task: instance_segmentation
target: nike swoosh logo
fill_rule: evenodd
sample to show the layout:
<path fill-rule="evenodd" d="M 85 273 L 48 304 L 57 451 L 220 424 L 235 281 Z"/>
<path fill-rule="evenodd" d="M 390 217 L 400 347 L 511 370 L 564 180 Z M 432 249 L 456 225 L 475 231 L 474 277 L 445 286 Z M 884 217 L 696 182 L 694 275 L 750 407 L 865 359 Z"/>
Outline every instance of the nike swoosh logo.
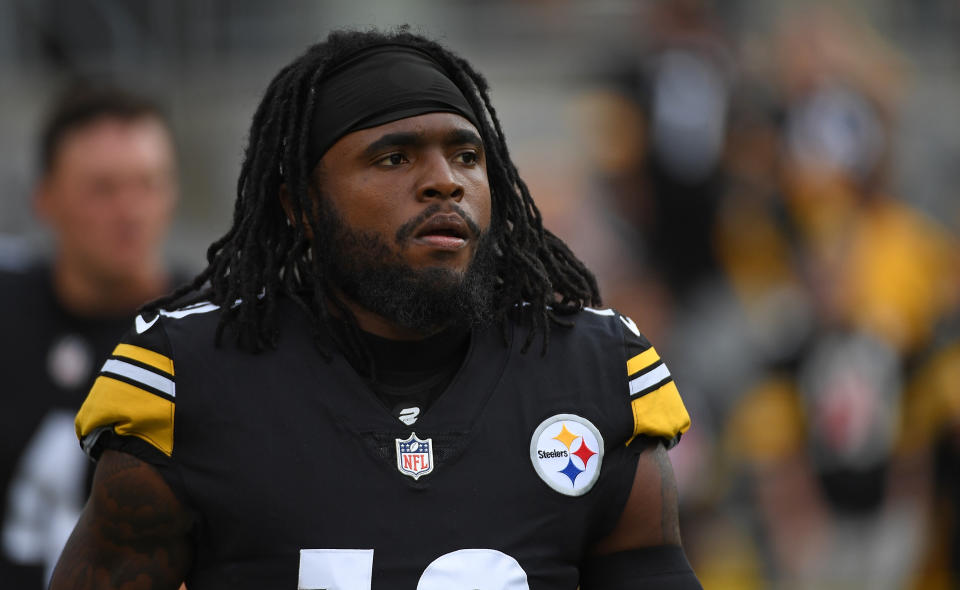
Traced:
<path fill-rule="evenodd" d="M 156 323 L 160 316 L 159 314 L 150 321 L 146 322 L 139 314 L 135 320 L 135 328 L 137 333 L 140 334 L 144 333 L 146 331 Z"/>
<path fill-rule="evenodd" d="M 639 329 L 631 318 L 624 316 L 619 316 L 620 319 L 627 328 L 639 338 L 640 334 Z"/>

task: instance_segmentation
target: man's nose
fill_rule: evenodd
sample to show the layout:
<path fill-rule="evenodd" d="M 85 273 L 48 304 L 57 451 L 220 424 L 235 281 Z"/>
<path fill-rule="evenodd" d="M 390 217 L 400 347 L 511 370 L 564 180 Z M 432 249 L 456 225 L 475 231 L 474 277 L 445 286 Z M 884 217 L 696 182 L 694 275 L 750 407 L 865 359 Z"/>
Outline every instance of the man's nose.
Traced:
<path fill-rule="evenodd" d="M 444 154 L 432 154 L 425 159 L 423 172 L 417 192 L 419 199 L 453 199 L 458 201 L 464 196 L 464 188 L 453 167 Z"/>

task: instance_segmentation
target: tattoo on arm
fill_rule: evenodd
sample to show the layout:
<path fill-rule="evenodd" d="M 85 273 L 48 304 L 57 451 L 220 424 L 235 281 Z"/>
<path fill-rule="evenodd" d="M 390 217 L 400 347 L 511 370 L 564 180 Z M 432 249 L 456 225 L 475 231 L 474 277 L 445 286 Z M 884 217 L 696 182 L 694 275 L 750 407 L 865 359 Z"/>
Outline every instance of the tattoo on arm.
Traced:
<path fill-rule="evenodd" d="M 102 589 L 145 590 L 178 589 L 192 558 L 189 537 L 192 519 L 157 471 L 151 466 L 128 454 L 106 450 L 98 463 L 90 497 L 78 523 L 64 549 L 51 581 L 51 590 L 87 590 Z"/>

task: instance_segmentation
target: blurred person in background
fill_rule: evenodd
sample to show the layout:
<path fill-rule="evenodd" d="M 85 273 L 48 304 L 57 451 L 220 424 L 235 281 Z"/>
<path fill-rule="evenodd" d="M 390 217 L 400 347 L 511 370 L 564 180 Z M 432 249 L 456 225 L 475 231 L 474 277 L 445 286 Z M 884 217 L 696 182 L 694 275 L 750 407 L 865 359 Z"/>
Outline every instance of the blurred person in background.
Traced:
<path fill-rule="evenodd" d="M 53 235 L 52 256 L 19 269 L 0 270 L 0 324 L 4 332 L 0 372 L 4 377 L 4 410 L 0 416 L 0 579 L 5 588 L 42 588 L 82 508 L 89 486 L 90 464 L 76 443 L 73 418 L 101 365 L 142 304 L 167 292 L 174 286 L 160 250 L 179 194 L 173 141 L 167 118 L 151 100 L 128 91 L 83 83 L 64 92 L 44 121 L 39 143 L 39 173 L 33 196 L 34 210 Z"/>
<path fill-rule="evenodd" d="M 930 494 L 929 525 L 921 567 L 914 587 L 923 590 L 947 590 L 960 587 L 960 472 L 957 468 L 960 463 L 960 301 L 955 301 L 950 313 L 940 320 L 928 346 L 915 361 L 909 378 L 902 423 L 911 436 L 905 441 L 906 451 L 915 454 L 928 453 L 932 472 L 932 489 Z M 955 251 L 953 260 L 957 267 L 947 281 L 960 279 L 960 252 Z"/>
<path fill-rule="evenodd" d="M 904 81 L 898 56 L 855 18 L 821 11 L 790 19 L 778 39 L 741 38 L 734 54 L 707 2 L 657 2 L 651 16 L 654 41 L 617 62 L 626 65 L 584 103 L 594 117 L 587 142 L 600 192 L 608 202 L 610 229 L 634 249 L 628 265 L 620 252 L 597 278 L 614 283 L 609 293 L 649 293 L 618 305 L 662 330 L 674 371 L 684 379 L 687 402 L 700 418 L 673 458 L 682 487 L 686 546 L 706 588 L 822 587 L 907 588 L 924 558 L 931 446 L 918 443 L 937 432 L 938 466 L 951 458 L 950 420 L 918 422 L 907 415 L 956 416 L 930 408 L 955 407 L 946 393 L 930 396 L 931 387 L 908 386 L 926 357 L 941 391 L 947 391 L 950 346 L 930 352 L 934 329 L 956 306 L 956 242 L 946 229 L 890 193 L 896 110 Z M 957 491 L 939 469 L 941 504 Z"/>
<path fill-rule="evenodd" d="M 587 95 L 578 100 L 597 199 L 591 205 L 605 213 L 604 241 L 614 243 L 600 259 L 598 274 L 612 304 L 641 319 L 670 352 L 673 370 L 684 375 L 686 400 L 698 417 L 696 427 L 685 435 L 684 446 L 673 451 L 672 459 L 682 486 L 681 509 L 691 560 L 700 564 L 705 587 L 718 587 L 720 575 L 706 566 L 708 561 L 722 563 L 727 570 L 735 570 L 730 528 L 714 523 L 723 494 L 717 481 L 723 458 L 714 434 L 722 430 L 727 407 L 738 397 L 753 359 L 744 353 L 742 321 L 737 302 L 719 263 L 714 245 L 715 226 L 730 179 L 727 161 L 729 127 L 738 81 L 737 66 L 729 39 L 710 2 L 698 0 L 671 0 L 647 4 L 649 11 L 638 12 L 635 46 L 607 50 L 595 68 L 603 75 Z M 723 552 L 706 538 L 722 527 Z M 739 576 L 732 587 L 743 587 Z"/>
<path fill-rule="evenodd" d="M 865 27 L 831 12 L 818 12 L 789 20 L 778 41 L 779 89 L 783 106 L 776 171 L 779 201 L 754 209 L 730 210 L 717 240 L 728 272 L 746 303 L 758 304 L 775 292 L 791 293 L 791 315 L 802 318 L 781 341 L 794 346 L 757 349 L 768 365 L 740 401 L 729 421 L 726 442 L 736 462 L 743 461 L 757 514 L 757 544 L 768 577 L 788 587 L 907 588 L 922 557 L 929 475 L 927 452 L 914 444 L 928 425 L 903 419 L 912 402 L 907 384 L 918 356 L 929 346 L 936 325 L 954 306 L 955 243 L 946 230 L 889 193 L 897 101 L 902 85 L 898 58 Z"/>
<path fill-rule="evenodd" d="M 697 0 L 676 0 L 656 3 L 644 19 L 639 46 L 612 50 L 604 55 L 598 87 L 580 102 L 587 115 L 586 139 L 597 190 L 605 197 L 611 227 L 632 250 L 630 270 L 624 270 L 649 288 L 664 292 L 658 310 L 640 309 L 630 288 L 618 304 L 641 317 L 668 314 L 673 306 L 686 306 L 704 284 L 710 282 L 718 271 L 710 239 L 724 180 L 722 161 L 725 147 L 728 111 L 734 76 L 732 55 L 707 3 Z M 617 285 L 612 297 L 619 298 Z"/>

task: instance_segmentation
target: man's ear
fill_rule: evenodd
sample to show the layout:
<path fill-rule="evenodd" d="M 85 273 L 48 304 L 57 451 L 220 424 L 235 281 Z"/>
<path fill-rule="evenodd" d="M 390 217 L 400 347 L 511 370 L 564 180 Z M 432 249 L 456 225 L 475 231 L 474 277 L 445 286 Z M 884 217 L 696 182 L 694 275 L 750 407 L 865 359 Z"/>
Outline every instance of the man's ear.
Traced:
<path fill-rule="evenodd" d="M 297 223 L 290 198 L 290 194 L 286 183 L 280 185 L 279 197 L 281 204 L 288 221 L 291 226 L 296 226 Z M 308 239 L 312 239 L 312 230 L 306 218 L 306 213 L 304 212 L 299 223 L 301 224 Z"/>

